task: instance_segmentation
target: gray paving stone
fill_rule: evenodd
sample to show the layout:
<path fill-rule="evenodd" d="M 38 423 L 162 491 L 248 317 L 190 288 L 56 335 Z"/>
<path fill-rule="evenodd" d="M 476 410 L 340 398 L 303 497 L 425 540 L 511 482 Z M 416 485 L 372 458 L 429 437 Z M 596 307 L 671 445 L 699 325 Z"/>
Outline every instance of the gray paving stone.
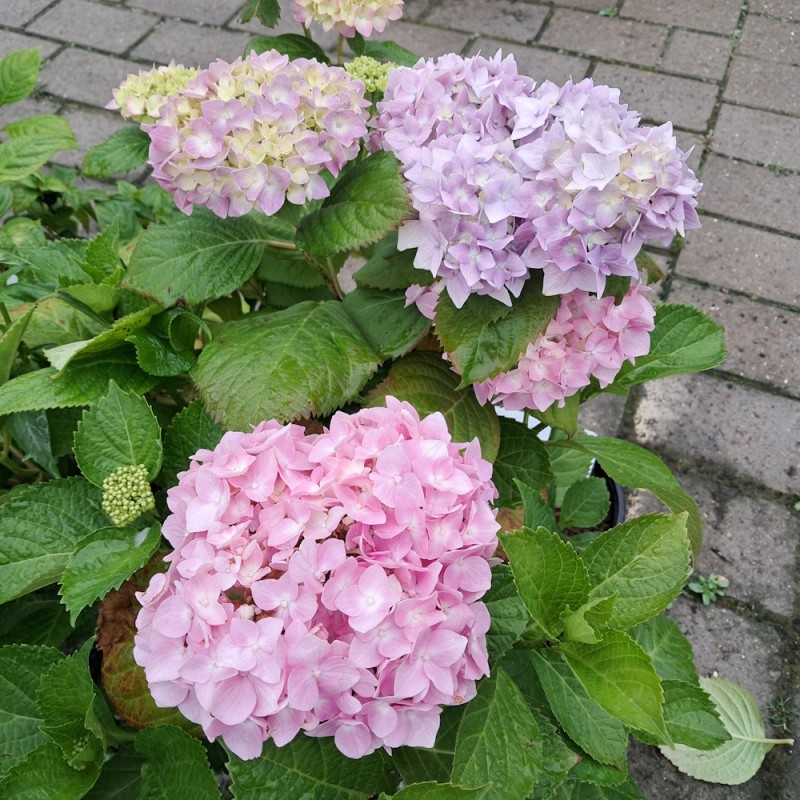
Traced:
<path fill-rule="evenodd" d="M 741 0 L 667 0 L 626 0 L 621 12 L 621 16 L 661 23 L 725 34 L 730 34 L 735 30 L 741 7 Z"/>
<path fill-rule="evenodd" d="M 60 113 L 65 117 L 72 127 L 81 151 L 66 151 L 62 153 L 55 159 L 57 163 L 69 166 L 78 166 L 82 164 L 85 151 L 90 147 L 102 143 L 118 130 L 124 127 L 129 127 L 130 123 L 123 120 L 118 113 L 111 111 L 98 111 L 77 107 L 68 107 Z"/>
<path fill-rule="evenodd" d="M 14 51 L 24 49 L 28 49 L 36 47 L 40 47 L 40 57 L 43 60 L 53 54 L 60 46 L 59 44 L 52 42 L 10 31 L 0 30 L 0 58 Z"/>
<path fill-rule="evenodd" d="M 466 33 L 447 30 L 404 22 L 400 20 L 389 25 L 382 34 L 375 34 L 372 38 L 376 40 L 383 40 L 388 39 L 396 42 L 405 48 L 423 57 L 436 57 L 446 53 L 461 53 L 470 38 Z"/>
<path fill-rule="evenodd" d="M 12 27 L 20 27 L 29 21 L 37 14 L 53 1 L 51 0 L 4 0 L 1 19 L 3 24 Z"/>
<path fill-rule="evenodd" d="M 581 427 L 602 436 L 617 436 L 626 402 L 626 398 L 609 393 L 604 393 L 596 396 L 580 408 L 579 423 Z"/>
<path fill-rule="evenodd" d="M 667 32 L 666 28 L 625 20 L 608 18 L 593 14 L 558 8 L 539 41 L 543 44 L 583 54 L 621 60 L 651 66 L 655 65 L 661 53 Z"/>
<path fill-rule="evenodd" d="M 60 104 L 39 98 L 30 98 L 30 97 L 13 104 L 0 107 L 0 128 L 10 123 L 30 116 L 46 114 L 55 114 Z"/>
<path fill-rule="evenodd" d="M 688 31 L 675 30 L 660 65 L 662 70 L 711 79 L 720 80 L 724 77 L 733 44 L 730 38 Z"/>
<path fill-rule="evenodd" d="M 547 7 L 531 5 L 517 0 L 494 0 L 490 3 L 470 2 L 465 4 L 463 0 L 437 0 L 425 20 L 430 23 L 453 29 L 510 39 L 522 42 L 530 41 L 537 35 L 548 12 Z"/>
<path fill-rule="evenodd" d="M 700 135 L 691 133 L 684 131 L 677 130 L 675 133 L 678 145 L 684 152 L 688 151 L 690 148 L 694 148 L 687 162 L 689 166 L 695 173 L 699 173 L 700 164 L 704 148 L 706 144 L 706 138 Z"/>
<path fill-rule="evenodd" d="M 86 45 L 121 54 L 152 28 L 158 19 L 150 15 L 104 5 L 86 0 L 61 0 L 61 2 L 31 24 L 28 30 L 68 42 Z"/>
<path fill-rule="evenodd" d="M 774 111 L 800 115 L 800 67 L 746 57 L 733 57 L 724 96 L 725 100 Z"/>
<path fill-rule="evenodd" d="M 692 231 L 678 259 L 677 273 L 727 288 L 776 301 L 800 306 L 800 282 L 797 278 L 797 240 L 707 216 L 702 216 L 702 229 Z"/>
<path fill-rule="evenodd" d="M 713 149 L 718 152 L 735 157 L 796 170 L 800 170 L 800 152 L 795 145 L 799 120 L 766 111 L 728 104 L 723 104 L 714 132 Z"/>
<path fill-rule="evenodd" d="M 134 56 L 166 65 L 172 59 L 187 66 L 205 67 L 219 57 L 229 62 L 241 56 L 250 36 L 244 32 L 226 31 L 170 19 L 155 29 L 144 41 L 137 45 L 133 52 Z"/>
<path fill-rule="evenodd" d="M 682 467 L 684 462 L 707 464 L 780 492 L 795 493 L 800 489 L 800 403 L 735 383 L 716 375 L 690 375 L 662 379 L 645 385 L 634 418 L 635 437 L 643 445 L 660 453 Z"/>
<path fill-rule="evenodd" d="M 59 54 L 43 68 L 40 80 L 40 89 L 58 97 L 102 107 L 112 99 L 112 92 L 129 74 L 138 73 L 141 66 L 133 62 L 110 56 L 98 54 L 75 48 L 68 48 Z"/>
<path fill-rule="evenodd" d="M 737 51 L 739 55 L 746 55 L 777 62 L 800 65 L 800 22 L 796 23 L 754 15 L 748 15 L 743 28 L 740 43 Z"/>
<path fill-rule="evenodd" d="M 669 295 L 669 301 L 693 305 L 725 327 L 728 357 L 721 369 L 755 381 L 762 382 L 800 397 L 800 351 L 797 346 L 800 329 L 800 312 L 792 313 L 768 304 L 733 295 L 727 290 L 714 287 L 707 288 L 685 281 L 675 280 Z"/>
<path fill-rule="evenodd" d="M 561 84 L 571 78 L 577 81 L 583 78 L 588 70 L 591 62 L 576 56 L 567 55 L 540 48 L 517 45 L 509 46 L 508 42 L 482 38 L 477 39 L 470 47 L 468 55 L 474 55 L 480 51 L 486 56 L 492 55 L 499 49 L 514 55 L 520 73 L 533 77 L 538 84 L 548 80 Z"/>
<path fill-rule="evenodd" d="M 793 20 L 800 21 L 800 5 L 794 0 L 749 0 L 750 12 L 758 12 Z"/>
<path fill-rule="evenodd" d="M 612 5 L 613 0 L 553 0 L 554 6 L 563 6 L 598 12 Z"/>
<path fill-rule="evenodd" d="M 678 126 L 699 131 L 705 131 L 716 100 L 717 87 L 711 84 L 685 78 L 639 70 L 632 68 L 600 63 L 593 74 L 596 83 L 603 83 L 619 87 L 622 91 L 622 101 L 639 112 L 645 120 L 658 123 L 671 121 Z"/>
<path fill-rule="evenodd" d="M 725 595 L 750 603 L 757 602 L 777 614 L 792 617 L 794 602 L 794 577 L 800 539 L 800 516 L 784 505 L 748 494 L 743 494 L 740 489 L 699 475 L 696 471 L 675 471 L 681 485 L 697 502 L 703 519 L 704 531 L 703 546 L 695 566 L 695 573 L 706 575 L 710 573 L 722 574 L 731 581 Z M 665 507 L 649 493 L 640 491 L 628 497 L 628 518 L 654 512 L 666 512 Z"/>
<path fill-rule="evenodd" d="M 127 6 L 144 9 L 158 14 L 221 25 L 233 16 L 245 4 L 240 0 L 170 0 L 166 4 L 164 0 L 128 0 Z"/>
<path fill-rule="evenodd" d="M 800 235 L 800 175 L 784 174 L 761 167 L 712 155 L 706 162 L 703 174 L 704 188 L 700 198 L 700 205 L 703 210 L 771 227 L 783 231 Z"/>

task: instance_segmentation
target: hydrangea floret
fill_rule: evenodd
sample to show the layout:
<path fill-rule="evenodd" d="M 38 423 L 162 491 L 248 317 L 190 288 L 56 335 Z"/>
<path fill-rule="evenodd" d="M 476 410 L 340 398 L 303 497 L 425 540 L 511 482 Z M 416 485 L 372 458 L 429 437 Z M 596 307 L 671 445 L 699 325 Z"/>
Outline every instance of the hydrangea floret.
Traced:
<path fill-rule="evenodd" d="M 637 277 L 635 258 L 645 241 L 668 245 L 675 235 L 699 226 L 695 197 L 701 186 L 685 162 L 688 156 L 677 147 L 670 123 L 657 127 L 642 126 L 638 115 L 619 102 L 619 90 L 587 80 L 560 86 L 548 81 L 537 88 L 532 80 L 518 74 L 514 58 L 448 55 L 391 72 L 371 143 L 397 154 L 419 219 L 407 221 L 400 230 L 400 249 L 419 248 L 413 264 L 441 278 L 457 308 L 473 293 L 489 295 L 507 304 L 520 292 L 532 269 L 542 269 L 545 295 L 568 294 L 576 289 L 603 294 L 607 275 Z"/>
<path fill-rule="evenodd" d="M 307 28 L 313 23 L 318 23 L 326 31 L 334 30 L 346 37 L 351 38 L 357 33 L 368 38 L 373 32 L 382 33 L 389 21 L 399 20 L 402 15 L 404 2 L 400 0 L 293 0 L 292 7 L 295 20 Z"/>
<path fill-rule="evenodd" d="M 198 74 L 198 69 L 183 66 L 172 61 L 167 65 L 146 71 L 141 69 L 138 75 L 132 74 L 113 92 L 113 100 L 106 105 L 106 109 L 119 110 L 123 118 L 142 124 L 151 124 L 160 117 L 160 110 L 169 96 L 175 95 L 187 86 Z"/>
<path fill-rule="evenodd" d="M 102 507 L 116 526 L 122 527 L 132 522 L 144 512 L 154 509 L 155 505 L 154 497 L 149 482 L 147 468 L 143 465 L 120 467 L 104 479 L 102 487 L 103 492 Z"/>
<path fill-rule="evenodd" d="M 283 746 L 302 730 L 311 736 L 332 736 L 341 753 L 356 759 L 380 747 L 433 746 L 442 705 L 464 703 L 475 695 L 475 681 L 489 672 L 485 636 L 491 620 L 481 598 L 489 587 L 498 526 L 490 504 L 496 496 L 490 463 L 482 459 L 477 439 L 466 445 L 454 444 L 440 412 L 421 419 L 412 406 L 389 397 L 385 407 L 335 414 L 322 434 L 307 434 L 299 425 L 262 422 L 249 433 L 227 432 L 214 451 L 200 450 L 166 500 L 172 512 L 162 530 L 173 547 L 168 572 L 155 575 L 140 601 L 134 657 L 143 668 L 157 704 L 177 707 L 212 739 L 219 736 L 241 758 L 255 758 L 267 738 Z"/>
<path fill-rule="evenodd" d="M 297 204 L 328 196 L 329 190 L 321 171 L 325 170 L 336 176 L 344 165 L 358 154 L 366 128 L 368 102 L 364 97 L 364 84 L 350 78 L 344 69 L 323 64 L 311 59 L 292 60 L 273 50 L 228 63 L 220 59 L 198 74 L 179 95 L 168 98 L 155 125 L 143 126 L 151 138 L 149 162 L 158 183 L 173 194 L 176 205 L 188 215 L 195 204 L 204 206 L 220 217 L 239 217 L 256 208 L 268 215 L 275 214 L 286 201 Z"/>
<path fill-rule="evenodd" d="M 345 64 L 345 68 L 350 76 L 363 82 L 367 92 L 371 94 L 384 92 L 387 85 L 390 70 L 396 68 L 396 64 L 389 62 L 381 62 L 368 56 L 359 56 Z"/>

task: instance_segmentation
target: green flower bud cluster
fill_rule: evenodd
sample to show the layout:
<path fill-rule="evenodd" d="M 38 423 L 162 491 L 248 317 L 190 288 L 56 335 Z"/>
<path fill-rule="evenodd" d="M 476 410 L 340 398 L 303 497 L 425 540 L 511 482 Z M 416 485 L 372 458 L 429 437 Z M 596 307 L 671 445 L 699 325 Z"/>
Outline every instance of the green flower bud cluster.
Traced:
<path fill-rule="evenodd" d="M 119 109 L 123 118 L 142 124 L 154 123 L 160 116 L 160 109 L 170 95 L 176 95 L 183 89 L 198 75 L 198 69 L 175 64 L 174 60 L 168 65 L 147 71 L 141 70 L 138 75 L 131 74 L 113 93 L 113 100 L 105 108 Z"/>
<path fill-rule="evenodd" d="M 352 78 L 360 80 L 365 84 L 367 93 L 384 92 L 387 85 L 389 71 L 398 65 L 390 62 L 382 63 L 373 58 L 366 56 L 358 56 L 352 62 L 345 64 L 345 69 Z"/>
<path fill-rule="evenodd" d="M 155 507 L 154 497 L 151 490 L 146 469 L 144 465 L 120 467 L 103 481 L 103 493 L 102 508 L 116 526 L 122 527 L 132 522 L 141 514 Z"/>

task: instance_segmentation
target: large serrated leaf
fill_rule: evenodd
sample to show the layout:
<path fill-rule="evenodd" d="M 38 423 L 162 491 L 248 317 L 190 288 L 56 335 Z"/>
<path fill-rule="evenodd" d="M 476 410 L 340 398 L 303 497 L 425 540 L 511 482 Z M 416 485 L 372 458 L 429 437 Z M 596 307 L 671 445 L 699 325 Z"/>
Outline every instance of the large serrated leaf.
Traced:
<path fill-rule="evenodd" d="M 760 712 L 752 695 L 741 686 L 723 678 L 700 678 L 701 687 L 712 699 L 720 718 L 732 739 L 711 751 L 702 751 L 679 745 L 673 748 L 661 746 L 661 752 L 681 771 L 700 780 L 729 785 L 736 785 L 746 782 L 758 771 L 765 756 L 775 744 L 793 744 L 793 740 L 776 740 L 766 738 Z"/>
<path fill-rule="evenodd" d="M 454 442 L 470 442 L 475 436 L 480 440 L 482 457 L 493 462 L 498 452 L 500 428 L 497 416 L 492 408 L 480 406 L 471 390 L 457 390 L 458 379 L 438 353 L 415 351 L 393 364 L 387 378 L 368 393 L 366 406 L 384 406 L 386 395 L 410 402 L 422 416 L 439 411 L 443 414 Z"/>
<path fill-rule="evenodd" d="M 519 640 L 526 628 L 528 621 L 528 613 L 515 587 L 511 570 L 507 565 L 499 564 L 492 568 L 492 585 L 482 600 L 490 613 L 491 625 L 486 635 L 487 646 L 490 659 L 494 661 L 503 656 Z"/>
<path fill-rule="evenodd" d="M 384 359 L 397 358 L 407 353 L 419 342 L 429 329 L 431 324 L 417 309 L 415 305 L 406 306 L 404 293 L 365 288 L 359 288 L 345 295 L 343 302 L 345 308 L 375 351 Z"/>
<path fill-rule="evenodd" d="M 239 288 L 253 273 L 260 262 L 264 246 L 272 240 L 290 241 L 294 233 L 293 227 L 279 218 L 253 214 L 242 217 L 222 219 L 201 208 L 196 208 L 190 217 L 172 223 L 152 226 L 145 231 L 134 249 L 123 285 L 127 288 L 170 306 L 182 300 L 190 304 L 225 295 Z"/>
<path fill-rule="evenodd" d="M 215 339 L 203 350 L 193 371 L 193 376 L 208 410 L 229 429 L 246 430 L 247 426 L 268 419 L 287 421 L 307 416 L 328 414 L 353 399 L 378 366 L 379 359 L 338 301 L 319 302 L 307 301 L 276 313 L 252 315 L 221 327 Z"/>
<path fill-rule="evenodd" d="M 73 769 L 62 756 L 61 750 L 55 743 L 47 742 L 29 753 L 25 759 L 15 764 L 0 783 L 0 796 L 5 800 L 29 800 L 43 798 L 53 798 L 54 787 L 58 788 L 57 800 L 80 800 L 95 783 L 100 771 L 100 764 L 93 764 L 84 769 Z"/>
<path fill-rule="evenodd" d="M 118 752 L 104 764 L 98 780 L 86 796 L 84 800 L 139 800 L 141 787 L 141 771 L 146 758 L 136 752 L 132 746 L 128 746 Z"/>
<path fill-rule="evenodd" d="M 622 783 L 614 786 L 604 786 L 580 782 L 569 782 L 561 787 L 553 800 L 646 800 L 631 778 L 627 776 Z"/>
<path fill-rule="evenodd" d="M 457 308 L 447 294 L 442 295 L 436 309 L 436 334 L 458 373 L 462 376 L 462 386 L 485 380 L 517 365 L 520 356 L 546 327 L 558 309 L 559 297 L 542 295 L 540 279 L 535 276 L 527 281 L 520 297 L 514 300 L 510 309 L 491 297 L 472 295 L 461 309 Z"/>
<path fill-rule="evenodd" d="M 601 642 L 594 644 L 565 643 L 562 648 L 565 659 L 588 693 L 605 711 L 620 720 L 624 725 L 653 734 L 663 742 L 671 741 L 664 722 L 663 711 L 664 696 L 660 680 L 648 656 L 631 638 L 621 631 L 608 631 Z"/>
<path fill-rule="evenodd" d="M 477 695 L 467 707 L 458 731 L 452 777 L 453 782 L 463 786 L 478 787 L 491 783 L 486 795 L 487 800 L 523 800 L 532 790 L 542 766 L 542 749 L 538 726 L 518 687 L 503 669 L 498 666 L 491 677 L 480 684 Z"/>
<path fill-rule="evenodd" d="M 243 54 L 246 58 L 252 50 L 259 54 L 272 49 L 288 56 L 292 60 L 300 58 L 313 59 L 326 64 L 330 63 L 328 58 L 320 46 L 310 38 L 300 34 L 289 33 L 273 36 L 256 36 L 250 39 L 245 46 Z"/>
<path fill-rule="evenodd" d="M 43 166 L 52 156 L 61 151 L 71 149 L 78 149 L 74 139 L 70 140 L 60 136 L 43 136 L 39 135 L 7 140 L 0 145 L 0 184 L 23 179 Z"/>
<path fill-rule="evenodd" d="M 512 534 L 501 534 L 500 539 L 507 554 L 518 592 L 531 616 L 547 638 L 556 639 L 561 631 L 561 616 L 566 610 L 579 608 L 587 601 L 590 586 L 585 567 L 572 547 L 557 535 L 543 528 L 534 531 L 527 529 Z"/>
<path fill-rule="evenodd" d="M 16 356 L 18 348 L 36 306 L 32 306 L 27 312 L 15 320 L 12 325 L 5 330 L 0 338 L 0 384 L 4 384 L 8 381 Z"/>
<path fill-rule="evenodd" d="M 418 783 L 407 786 L 391 796 L 385 793 L 381 794 L 379 800 L 482 800 L 487 797 L 491 787 L 467 788 L 449 783 L 438 783 L 430 781 L 422 783 Z"/>
<path fill-rule="evenodd" d="M 561 653 L 555 649 L 546 648 L 527 651 L 540 682 L 552 712 L 569 737 L 587 753 L 599 762 L 620 766 L 625 765 L 628 736 L 622 723 L 609 714 L 592 699 Z"/>
<path fill-rule="evenodd" d="M 362 161 L 353 162 L 343 173 L 320 208 L 303 218 L 297 230 L 304 250 L 312 254 L 323 257 L 340 252 L 357 250 L 380 240 L 400 224 L 409 211 L 409 198 L 400 174 L 399 164 L 395 156 L 387 152 L 377 152 Z"/>
<path fill-rule="evenodd" d="M 147 757 L 147 762 L 142 766 L 140 800 L 219 800 L 219 790 L 202 745 L 179 728 L 168 724 L 140 731 L 134 742 L 136 750 Z"/>
<path fill-rule="evenodd" d="M 515 483 L 516 479 L 535 490 L 545 489 L 553 477 L 546 449 L 534 432 L 516 421 L 504 418 L 499 418 L 500 444 L 498 455 L 495 460 L 493 479 L 500 495 L 496 503 L 500 507 L 513 507 L 521 503 L 521 494 Z"/>
<path fill-rule="evenodd" d="M 571 527 L 588 528 L 599 524 L 605 519 L 610 507 L 610 499 L 605 480 L 598 478 L 585 478 L 572 484 L 566 491 L 561 505 L 559 522 L 562 529 Z"/>
<path fill-rule="evenodd" d="M 4 773 L 23 756 L 49 740 L 39 729 L 43 718 L 36 701 L 36 694 L 39 688 L 41 676 L 62 659 L 62 654 L 54 648 L 28 645 L 11 645 L 0 648 L 0 751 L 3 757 L 0 761 L 0 774 Z"/>
<path fill-rule="evenodd" d="M 651 658 L 655 669 L 663 681 L 672 680 L 699 686 L 698 677 L 691 644 L 674 621 L 663 615 L 659 615 L 636 626 L 628 632 Z"/>
<path fill-rule="evenodd" d="M 5 604 L 0 619 L 0 644 L 19 644 L 42 645 L 54 647 L 60 646 L 72 630 L 67 613 L 60 601 L 55 589 L 52 587 L 31 593 Z"/>
<path fill-rule="evenodd" d="M 103 597 L 112 589 L 116 589 L 138 569 L 144 565 L 160 543 L 160 526 L 156 523 L 152 527 L 142 529 L 109 527 L 96 531 L 78 543 L 67 564 L 61 579 L 61 597 L 70 614 L 73 626 L 81 611 L 97 599 Z"/>
<path fill-rule="evenodd" d="M 45 114 L 26 117 L 12 122 L 5 126 L 5 130 L 11 138 L 21 138 L 29 136 L 44 136 L 63 139 L 68 143 L 75 143 L 74 134 L 71 127 L 66 119 L 56 115 Z"/>
<path fill-rule="evenodd" d="M 591 584 L 590 596 L 593 600 L 617 595 L 611 622 L 621 628 L 627 628 L 653 617 L 665 609 L 679 594 L 690 572 L 691 552 L 686 534 L 685 517 L 652 514 L 633 519 L 602 534 L 585 549 L 582 556 Z"/>
<path fill-rule="evenodd" d="M 107 178 L 115 174 L 126 173 L 147 162 L 150 143 L 150 137 L 137 126 L 131 126 L 117 131 L 106 141 L 92 147 L 88 149 L 84 157 L 82 170 L 84 175 L 100 178 Z"/>
<path fill-rule="evenodd" d="M 0 506 L 0 602 L 5 602 L 58 580 L 77 543 L 94 531 L 108 524 L 108 519 L 101 508 L 102 492 L 83 478 L 69 478 L 35 485 L 17 490 Z"/>
<path fill-rule="evenodd" d="M 378 793 L 392 790 L 396 784 L 388 772 L 386 758 L 379 752 L 357 760 L 348 759 L 338 751 L 331 738 L 313 738 L 301 735 L 283 747 L 277 748 L 272 741 L 266 741 L 260 758 L 246 762 L 232 756 L 228 765 L 235 800 L 263 800 L 267 797 L 284 798 L 297 797 L 306 800 L 366 800 Z"/>
<path fill-rule="evenodd" d="M 11 104 L 23 99 L 33 91 L 38 79 L 40 64 L 40 47 L 11 52 L 0 60 L 0 106 Z"/>
<path fill-rule="evenodd" d="M 199 449 L 213 449 L 222 437 L 223 431 L 205 411 L 200 401 L 194 401 L 173 418 L 172 422 L 164 435 L 164 450 L 162 472 L 164 487 L 169 488 L 177 484 L 177 474 L 189 469 L 189 460 Z"/>
<path fill-rule="evenodd" d="M 153 480 L 160 470 L 162 457 L 161 434 L 159 425 L 147 401 L 131 393 L 123 392 L 112 380 L 107 395 L 85 413 L 75 435 L 75 457 L 82 472 L 95 485 L 102 486 L 104 480 L 121 467 L 142 465 L 146 468 L 149 480 Z"/>
<path fill-rule="evenodd" d="M 434 281 L 430 271 L 418 269 L 413 266 L 415 250 L 397 251 L 398 233 L 393 232 L 371 248 L 370 256 L 367 261 L 354 275 L 355 282 L 360 286 L 369 288 L 390 290 L 405 289 L 414 284 L 429 285 Z"/>
<path fill-rule="evenodd" d="M 49 422 L 46 411 L 40 410 L 18 413 L 9 415 L 6 422 L 7 429 L 18 446 L 22 448 L 25 458 L 35 461 L 53 477 L 57 478 L 62 477 L 52 451 Z"/>

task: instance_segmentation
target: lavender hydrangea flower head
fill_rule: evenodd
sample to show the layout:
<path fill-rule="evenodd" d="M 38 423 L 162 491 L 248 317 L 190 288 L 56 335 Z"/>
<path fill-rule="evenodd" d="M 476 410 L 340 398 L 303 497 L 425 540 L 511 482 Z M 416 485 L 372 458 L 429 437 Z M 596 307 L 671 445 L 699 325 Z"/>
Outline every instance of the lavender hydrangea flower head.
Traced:
<path fill-rule="evenodd" d="M 122 118 L 142 124 L 149 124 L 159 118 L 161 108 L 169 96 L 176 94 L 198 75 L 198 69 L 178 65 L 173 60 L 167 65 L 146 71 L 141 69 L 138 75 L 131 74 L 113 93 L 113 100 L 106 105 L 106 109 L 119 110 Z"/>
<path fill-rule="evenodd" d="M 220 59 L 198 74 L 180 94 L 169 98 L 155 124 L 144 127 L 151 139 L 149 162 L 158 183 L 173 194 L 176 205 L 188 215 L 195 204 L 204 206 L 220 217 L 241 216 L 256 208 L 269 215 L 276 213 L 287 200 L 298 205 L 330 194 L 321 173 L 325 168 L 334 175 L 358 154 L 362 138 L 366 135 L 367 107 L 363 82 L 351 79 L 344 70 L 307 59 L 292 59 L 273 50 L 228 63 Z"/>
<path fill-rule="evenodd" d="M 619 103 L 619 90 L 596 85 L 589 79 L 559 87 L 548 81 L 536 89 L 532 80 L 518 74 L 514 59 L 497 54 L 491 59 L 450 55 L 391 72 L 371 143 L 398 155 L 418 219 L 407 221 L 400 230 L 400 248 L 418 248 L 414 265 L 441 277 L 453 302 L 460 308 L 471 293 L 487 294 L 507 304 L 519 293 L 532 268 L 544 271 L 544 294 L 557 295 L 579 290 L 602 294 L 609 274 L 637 278 L 635 259 L 644 242 L 669 243 L 674 235 L 699 226 L 695 205 L 700 186 L 677 145 L 669 124 L 654 128 L 639 125 L 639 116 Z"/>
<path fill-rule="evenodd" d="M 452 443 L 443 415 L 436 413 L 421 419 L 411 405 L 387 397 L 387 407 L 335 414 L 323 434 L 306 434 L 302 426 L 263 422 L 248 433 L 228 432 L 213 451 L 200 450 L 166 499 L 172 512 L 162 529 L 174 550 L 167 558 L 169 571 L 155 575 L 141 599 L 134 653 L 158 706 L 177 707 L 212 739 L 218 736 L 241 758 L 255 758 L 268 737 L 280 747 L 302 731 L 311 736 L 333 736 L 338 750 L 355 759 L 381 747 L 434 746 L 441 706 L 463 703 L 476 695 L 476 680 L 489 673 L 486 640 L 490 614 L 480 599 L 489 588 L 498 524 L 490 504 L 496 497 L 491 464 L 481 458 L 477 439 L 467 445 Z"/>
<path fill-rule="evenodd" d="M 358 33 L 367 38 L 374 32 L 383 33 L 388 22 L 400 19 L 403 9 L 403 0 L 292 0 L 293 17 L 304 26 L 309 27 L 313 21 L 320 24 L 325 31 L 334 30 L 348 38 Z"/>

